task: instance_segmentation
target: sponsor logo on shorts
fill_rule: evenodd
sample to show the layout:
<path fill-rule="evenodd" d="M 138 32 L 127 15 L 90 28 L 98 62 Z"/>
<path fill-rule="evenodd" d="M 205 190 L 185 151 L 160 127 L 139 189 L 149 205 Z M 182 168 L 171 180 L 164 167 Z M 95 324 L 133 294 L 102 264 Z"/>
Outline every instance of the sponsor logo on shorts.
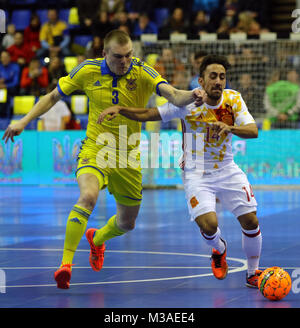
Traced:
<path fill-rule="evenodd" d="M 192 208 L 195 208 L 199 203 L 195 196 L 190 199 L 190 203 Z"/>

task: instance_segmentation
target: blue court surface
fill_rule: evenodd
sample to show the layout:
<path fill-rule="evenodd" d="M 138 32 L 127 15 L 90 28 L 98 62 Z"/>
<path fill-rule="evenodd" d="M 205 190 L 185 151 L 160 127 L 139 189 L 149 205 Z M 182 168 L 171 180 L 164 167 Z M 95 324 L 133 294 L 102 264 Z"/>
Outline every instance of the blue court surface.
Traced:
<path fill-rule="evenodd" d="M 61 260 L 67 215 L 79 196 L 78 186 L 55 187 L 21 186 L 2 186 L 0 201 L 0 264 L 1 272 L 0 308 L 183 308 L 300 308 L 300 237 L 300 190 L 255 190 L 255 195 L 259 205 L 258 212 L 263 239 L 263 247 L 260 267 L 265 268 L 276 265 L 286 269 L 292 277 L 293 285 L 291 292 L 282 301 L 272 302 L 264 298 L 258 290 L 245 287 L 246 263 L 244 254 L 241 247 L 241 231 L 238 222 L 231 213 L 222 210 L 222 205 L 218 204 L 219 226 L 228 243 L 228 261 L 230 268 L 227 278 L 221 281 L 216 280 L 212 275 L 210 267 L 210 250 L 204 242 L 195 223 L 189 221 L 188 213 L 183 190 L 144 190 L 143 201 L 135 230 L 123 236 L 108 241 L 103 270 L 95 273 L 89 266 L 89 245 L 84 236 L 79 245 L 75 258 L 70 289 L 66 290 L 57 289 L 53 276 Z M 112 196 L 102 191 L 95 209 L 89 220 L 88 227 L 101 227 L 115 212 L 115 204 Z"/>

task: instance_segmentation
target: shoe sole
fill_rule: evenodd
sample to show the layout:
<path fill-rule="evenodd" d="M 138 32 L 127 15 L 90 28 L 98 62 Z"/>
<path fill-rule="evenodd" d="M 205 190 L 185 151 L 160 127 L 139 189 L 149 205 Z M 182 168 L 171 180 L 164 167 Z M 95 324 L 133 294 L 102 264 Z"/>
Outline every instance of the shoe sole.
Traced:
<path fill-rule="evenodd" d="M 251 288 L 258 289 L 258 286 L 253 285 L 247 282 L 245 284 L 246 287 Z"/>
<path fill-rule="evenodd" d="M 64 289 L 68 289 L 70 285 L 69 282 L 71 278 L 71 273 L 65 270 L 60 272 L 55 276 L 55 280 L 57 283 L 57 288 Z"/>

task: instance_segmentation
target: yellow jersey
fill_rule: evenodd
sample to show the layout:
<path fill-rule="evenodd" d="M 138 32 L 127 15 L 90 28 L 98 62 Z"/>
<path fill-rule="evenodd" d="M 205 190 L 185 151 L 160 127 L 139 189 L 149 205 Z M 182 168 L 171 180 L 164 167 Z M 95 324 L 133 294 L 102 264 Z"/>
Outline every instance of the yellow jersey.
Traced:
<path fill-rule="evenodd" d="M 64 32 L 68 27 L 68 25 L 63 21 L 58 20 L 54 25 L 53 25 L 48 22 L 45 23 L 41 28 L 40 32 L 40 36 L 39 36 L 41 41 L 45 41 L 50 45 L 54 45 L 54 37 L 62 36 L 64 33 Z"/>
<path fill-rule="evenodd" d="M 91 59 L 86 60 L 72 70 L 68 76 L 60 78 L 57 86 L 59 91 L 62 96 L 69 95 L 76 90 L 83 90 L 89 99 L 89 116 L 86 136 L 99 144 L 105 144 L 109 145 L 105 139 L 111 135 L 114 140 L 111 145 L 115 148 L 129 151 L 137 147 L 139 144 L 140 135 L 135 135 L 129 139 L 132 134 L 141 133 L 141 123 L 129 119 L 120 115 L 110 121 L 105 120 L 102 124 L 97 124 L 99 114 L 105 109 L 115 105 L 119 105 L 129 107 L 145 107 L 152 93 L 155 92 L 159 95 L 159 83 L 168 83 L 159 73 L 150 66 L 133 56 L 130 68 L 126 74 L 122 76 L 118 76 L 111 72 L 106 62 L 105 58 Z"/>

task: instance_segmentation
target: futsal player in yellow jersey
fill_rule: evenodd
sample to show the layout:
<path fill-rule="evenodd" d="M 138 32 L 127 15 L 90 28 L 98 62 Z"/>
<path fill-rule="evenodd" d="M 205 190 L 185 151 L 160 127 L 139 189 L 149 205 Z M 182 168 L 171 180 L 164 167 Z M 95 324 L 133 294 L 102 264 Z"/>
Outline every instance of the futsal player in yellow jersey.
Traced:
<path fill-rule="evenodd" d="M 202 102 L 201 94 L 196 90 L 191 91 L 177 90 L 166 82 L 154 69 L 133 56 L 132 42 L 128 34 L 119 30 L 113 30 L 107 34 L 104 40 L 103 58 L 87 60 L 76 67 L 68 76 L 60 78 L 56 89 L 42 98 L 22 120 L 8 126 L 3 136 L 6 142 L 10 139 L 14 142 L 14 136 L 19 135 L 30 121 L 40 116 L 46 112 L 64 95 L 69 95 L 76 90 L 83 90 L 89 99 L 89 119 L 86 136 L 79 154 L 76 175 L 80 191 L 80 196 L 70 213 L 67 221 L 64 247 L 61 266 L 54 275 L 58 288 L 69 288 L 72 270 L 73 257 L 79 243 L 86 229 L 88 219 L 97 201 L 99 190 L 107 186 L 109 190 L 115 197 L 117 208 L 116 214 L 110 218 L 105 226 L 98 230 L 89 228 L 86 232 L 86 236 L 91 248 L 90 257 L 90 265 L 96 272 L 102 268 L 106 241 L 134 229 L 142 198 L 142 179 L 140 166 L 127 165 L 127 154 L 136 147 L 138 142 L 134 145 L 128 144 L 128 139 L 132 134 L 141 132 L 141 124 L 121 116 L 112 122 L 107 121 L 100 125 L 96 123 L 100 114 L 105 108 L 115 105 L 145 107 L 153 91 L 166 98 L 176 106 L 183 106 L 193 102 Z M 109 149 L 106 145 L 111 146 L 111 153 L 116 156 L 114 165 L 110 165 L 104 155 L 110 157 L 110 153 L 102 155 Z M 120 133 L 120 127 L 128 127 Z M 138 164 L 139 154 L 137 150 L 136 156 Z"/>

